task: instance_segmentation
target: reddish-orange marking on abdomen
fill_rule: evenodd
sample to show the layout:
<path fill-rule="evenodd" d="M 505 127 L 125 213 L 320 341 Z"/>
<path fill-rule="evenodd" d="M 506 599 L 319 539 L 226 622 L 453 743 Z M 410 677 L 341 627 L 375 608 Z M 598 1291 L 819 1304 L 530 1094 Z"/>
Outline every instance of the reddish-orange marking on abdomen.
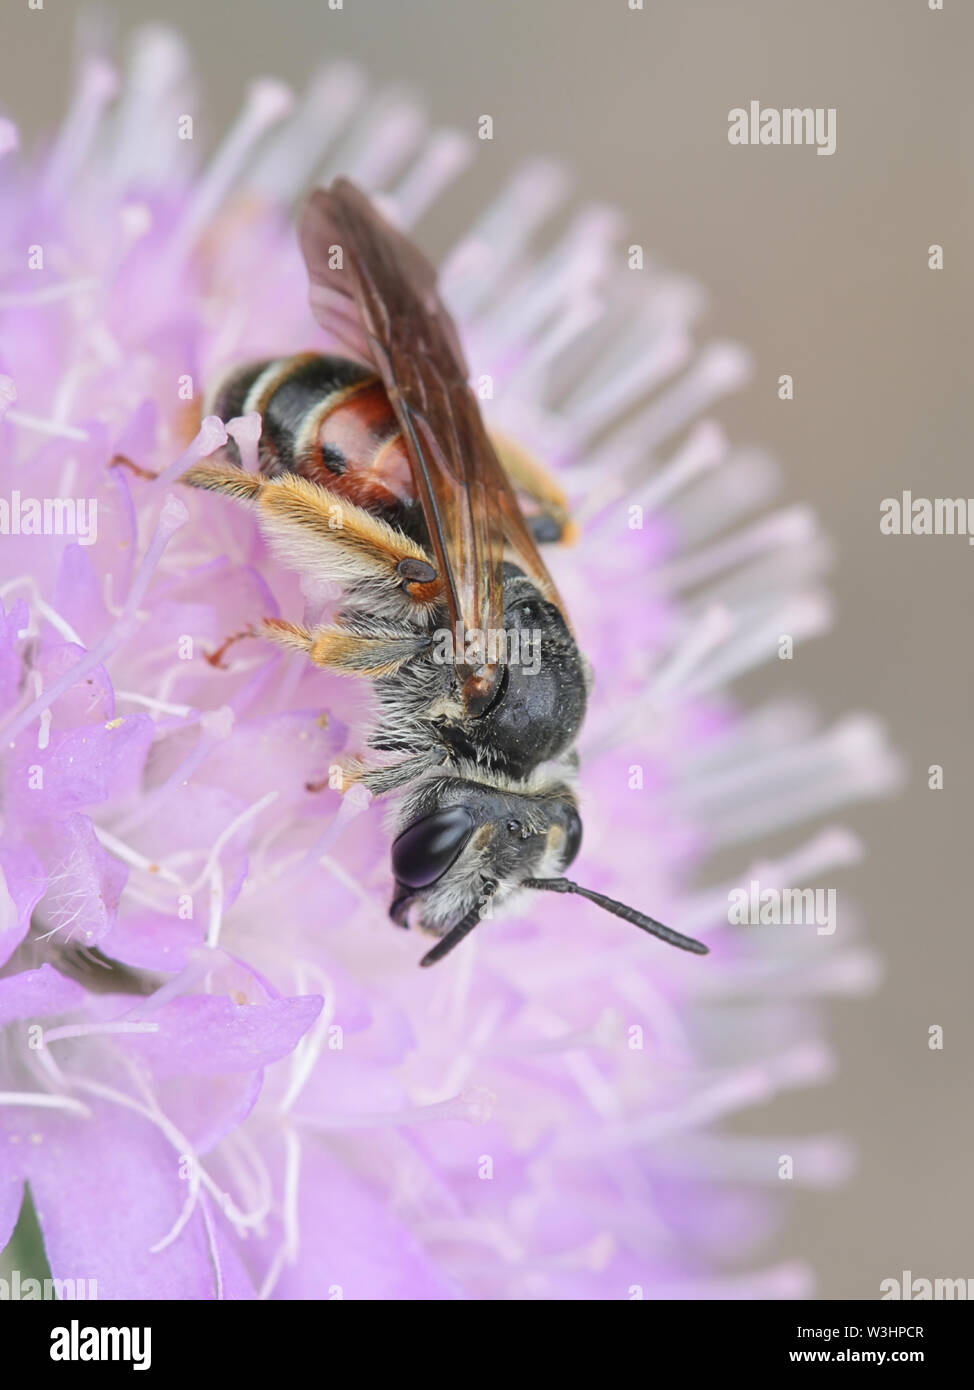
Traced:
<path fill-rule="evenodd" d="M 371 510 L 404 501 L 411 501 L 415 496 L 408 457 L 394 413 L 382 384 L 374 382 L 363 387 L 350 389 L 321 419 L 314 438 L 302 446 L 300 453 L 301 472 L 330 489 Z M 328 454 L 337 450 L 342 461 L 331 467 Z"/>

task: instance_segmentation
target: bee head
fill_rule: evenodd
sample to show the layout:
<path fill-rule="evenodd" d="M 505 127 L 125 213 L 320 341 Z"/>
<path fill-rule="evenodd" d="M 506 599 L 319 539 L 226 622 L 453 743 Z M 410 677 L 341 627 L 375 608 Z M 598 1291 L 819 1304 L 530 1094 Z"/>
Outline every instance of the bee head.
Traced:
<path fill-rule="evenodd" d="M 577 855 L 583 830 L 574 799 L 566 787 L 545 796 L 523 796 L 455 778 L 443 778 L 426 787 L 421 805 L 411 807 L 392 846 L 392 864 L 397 890 L 389 913 L 400 926 L 416 926 L 445 938 L 458 923 L 475 915 L 471 925 L 496 904 L 511 896 L 524 880 L 540 872 L 565 868 Z"/>
<path fill-rule="evenodd" d="M 628 906 L 562 877 L 562 871 L 575 860 L 581 844 L 582 826 L 573 794 L 564 786 L 533 795 L 510 792 L 457 778 L 442 778 L 425 785 L 418 800 L 411 803 L 392 849 L 392 865 L 396 880 L 396 892 L 389 915 L 402 927 L 416 926 L 441 938 L 420 962 L 429 967 L 451 951 L 497 906 L 523 889 L 578 895 L 670 944 L 703 955 L 706 947 Z"/>

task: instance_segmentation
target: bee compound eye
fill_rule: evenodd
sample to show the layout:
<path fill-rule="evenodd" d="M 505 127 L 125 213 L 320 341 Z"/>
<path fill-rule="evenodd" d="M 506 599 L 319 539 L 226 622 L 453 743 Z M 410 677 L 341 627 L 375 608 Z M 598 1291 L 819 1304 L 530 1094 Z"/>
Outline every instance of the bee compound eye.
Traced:
<path fill-rule="evenodd" d="M 438 880 L 455 862 L 474 829 L 475 821 L 473 814 L 463 806 L 449 806 L 418 820 L 401 832 L 392 845 L 391 857 L 393 871 L 398 882 L 409 888 L 417 889 L 426 887 Z"/>
<path fill-rule="evenodd" d="M 565 841 L 563 849 L 562 869 L 566 868 L 575 860 L 581 847 L 583 832 L 581 819 L 577 811 L 573 807 L 568 810 L 565 826 Z"/>

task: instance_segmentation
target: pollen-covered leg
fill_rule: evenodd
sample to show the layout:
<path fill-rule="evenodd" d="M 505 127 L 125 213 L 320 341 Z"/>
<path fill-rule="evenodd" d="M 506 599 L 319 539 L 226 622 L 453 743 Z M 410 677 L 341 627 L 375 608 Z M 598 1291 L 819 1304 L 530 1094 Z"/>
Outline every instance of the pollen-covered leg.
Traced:
<path fill-rule="evenodd" d="M 302 652 L 317 666 L 340 674 L 376 678 L 392 675 L 428 647 L 428 637 L 417 632 L 360 634 L 339 626 L 310 629 L 279 619 L 265 619 L 259 626 L 259 634 L 289 649 Z"/>
<path fill-rule="evenodd" d="M 261 529 L 284 562 L 311 576 L 339 583 L 351 599 L 360 601 L 371 609 L 396 615 L 425 614 L 441 599 L 443 588 L 431 559 L 424 548 L 397 529 L 338 494 L 293 473 L 267 479 L 220 463 L 208 462 L 194 466 L 181 479 L 191 486 L 224 494 L 255 506 Z"/>
<path fill-rule="evenodd" d="M 265 481 L 258 475 L 249 473 L 233 465 L 212 461 L 197 463 L 181 476 L 180 481 L 201 490 L 217 492 L 241 502 L 256 502 Z"/>
<path fill-rule="evenodd" d="M 578 535 L 578 528 L 571 519 L 567 499 L 552 473 L 537 459 L 508 436 L 491 430 L 490 438 L 499 459 L 511 483 L 517 492 L 537 505 L 539 511 L 524 517 L 537 543 L 574 544 Z"/>

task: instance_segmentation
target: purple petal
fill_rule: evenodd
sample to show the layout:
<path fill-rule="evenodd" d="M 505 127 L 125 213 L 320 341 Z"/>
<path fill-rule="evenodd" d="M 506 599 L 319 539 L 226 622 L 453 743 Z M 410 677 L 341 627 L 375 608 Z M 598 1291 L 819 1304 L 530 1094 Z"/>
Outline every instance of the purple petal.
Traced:
<path fill-rule="evenodd" d="M 33 909 L 43 893 L 46 880 L 43 865 L 28 845 L 12 840 L 0 843 L 0 965 L 4 964 L 27 934 Z"/>
<path fill-rule="evenodd" d="M 22 665 L 18 649 L 19 632 L 27 628 L 29 623 L 29 616 L 26 604 L 23 599 L 17 599 L 6 614 L 0 602 L 0 709 L 8 709 L 16 700 L 20 686 Z"/>
<path fill-rule="evenodd" d="M 203 941 L 203 928 L 199 921 L 150 912 L 121 917 L 112 932 L 111 951 L 112 958 L 136 968 L 164 972 L 177 972 L 187 965 L 187 954 L 191 949 L 201 946 Z"/>
<path fill-rule="evenodd" d="M 264 1078 L 264 1071 L 248 1071 L 218 1076 L 206 1074 L 193 1077 L 184 1074 L 157 1081 L 156 1089 L 160 1105 L 167 1116 L 189 1140 L 198 1155 L 203 1156 L 211 1152 L 225 1136 L 244 1122 L 261 1095 Z"/>
<path fill-rule="evenodd" d="M 76 543 L 66 547 L 61 561 L 54 592 L 53 604 L 56 610 L 71 626 L 86 644 L 93 645 L 102 635 L 110 621 L 104 603 L 103 587 L 88 551 Z"/>
<path fill-rule="evenodd" d="M 58 729 L 64 730 L 71 727 L 111 721 L 115 716 L 114 692 L 104 667 L 98 666 L 61 695 L 56 703 Z M 86 656 L 85 649 L 74 643 L 59 640 L 45 644 L 35 663 L 45 689 L 50 687 Z"/>
<path fill-rule="evenodd" d="M 343 1299 L 394 1300 L 451 1300 L 463 1295 L 441 1271 L 404 1224 L 391 1213 L 386 1202 L 377 1198 L 332 1156 L 321 1149 L 304 1146 L 298 1217 L 301 1240 L 300 1261 L 294 1266 L 285 1268 L 273 1292 L 277 1299 L 320 1299 L 335 1295 L 331 1292 L 340 1288 Z"/>
<path fill-rule="evenodd" d="M 175 998 L 160 1006 L 142 1005 L 124 1015 L 127 1021 L 146 1021 L 159 1025 L 156 1033 L 133 1034 L 127 1044 L 148 1062 L 157 1076 L 210 1075 L 256 1070 L 288 1055 L 319 1014 L 323 1001 L 320 996 L 303 996 L 260 1004 L 238 1003 L 226 996 L 196 995 Z"/>
<path fill-rule="evenodd" d="M 152 1249 L 173 1229 L 186 1199 L 185 1163 L 157 1128 L 130 1112 L 99 1105 L 89 1121 L 20 1110 L 0 1116 L 0 1139 L 19 1153 L 24 1174 L 29 1181 L 53 1277 L 95 1279 L 98 1299 L 213 1299 L 216 1295 L 216 1278 L 202 1212 L 197 1208 L 174 1242 L 154 1253 Z M 227 1237 L 224 1217 L 213 1209 L 215 1255 L 225 1298 L 252 1298 L 254 1289 Z M 10 1146 L 9 1135 L 20 1132 L 21 1144 Z"/>
<path fill-rule="evenodd" d="M 24 971 L 0 980 L 0 1028 L 15 1020 L 38 1018 L 75 1009 L 84 1003 L 86 992 L 80 984 L 61 974 L 52 965 L 44 964 L 37 969 Z"/>
<path fill-rule="evenodd" d="M 5 803 L 24 818 L 38 819 L 54 814 L 61 814 L 109 800 L 136 789 L 154 732 L 153 722 L 148 715 L 136 714 L 124 718 L 62 731 L 53 728 L 47 749 L 38 749 L 36 736 L 31 730 L 19 740 L 17 749 L 10 757 L 5 777 Z"/>
<path fill-rule="evenodd" d="M 73 941 L 90 946 L 101 940 L 110 932 L 115 920 L 121 894 L 127 880 L 127 868 L 102 848 L 89 817 L 74 813 L 61 821 L 52 832 L 46 857 L 48 869 L 48 887 L 37 911 L 47 931 L 55 933 L 61 942 Z"/>

